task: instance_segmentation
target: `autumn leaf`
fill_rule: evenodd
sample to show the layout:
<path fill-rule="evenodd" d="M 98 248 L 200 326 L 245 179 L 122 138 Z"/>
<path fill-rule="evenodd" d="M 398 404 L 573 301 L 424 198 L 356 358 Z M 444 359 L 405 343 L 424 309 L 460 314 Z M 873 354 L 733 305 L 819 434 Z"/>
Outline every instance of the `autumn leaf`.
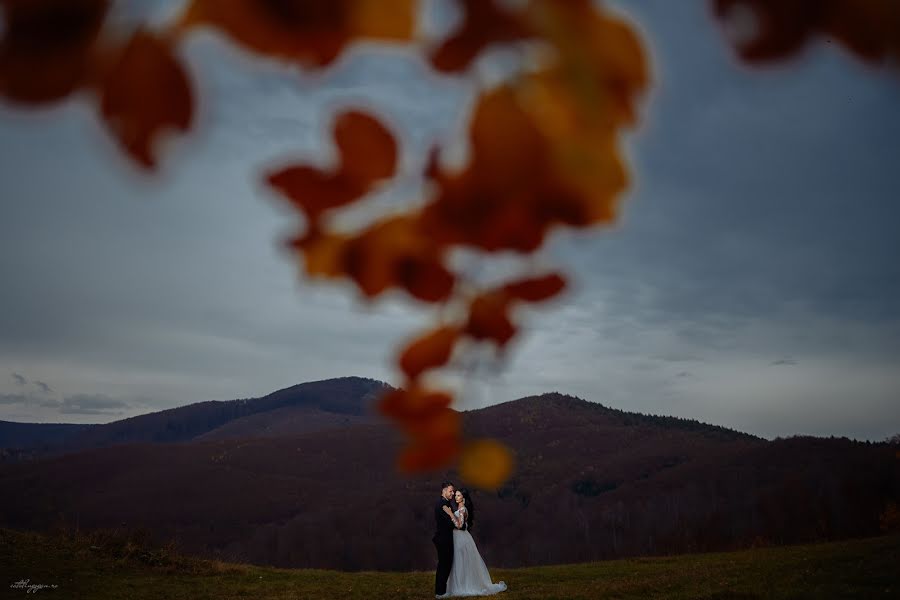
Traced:
<path fill-rule="evenodd" d="M 647 58 L 637 33 L 633 26 L 588 0 L 569 0 L 563 3 L 552 0 L 533 0 L 529 5 L 529 17 L 534 27 L 553 50 L 557 60 L 538 72 L 548 85 L 559 86 L 554 95 L 556 100 L 564 100 L 559 106 L 548 106 L 550 123 L 536 122 L 552 136 L 578 136 L 580 127 L 587 125 L 594 129 L 603 125 L 607 128 L 633 124 L 637 121 L 636 100 L 646 90 L 650 79 Z"/>
<path fill-rule="evenodd" d="M 339 154 L 339 163 L 336 170 L 328 171 L 304 165 L 292 165 L 270 173 L 266 177 L 266 182 L 285 196 L 299 209 L 303 211 L 314 228 L 323 212 L 353 203 L 366 194 L 375 183 L 394 174 L 397 161 L 397 144 L 391 133 L 374 117 L 358 111 L 348 111 L 337 116 L 333 128 L 333 134 Z"/>
<path fill-rule="evenodd" d="M 343 171 L 334 173 L 326 172 L 316 168 L 303 165 L 294 165 L 269 173 L 266 177 L 267 183 L 288 198 L 294 206 L 303 211 L 310 221 L 316 221 L 325 211 L 353 203 L 366 193 L 366 188 L 357 180 L 346 175 Z"/>
<path fill-rule="evenodd" d="M 756 28 L 755 34 L 735 41 L 739 55 L 747 62 L 762 63 L 784 59 L 796 53 L 813 37 L 825 37 L 836 40 L 862 59 L 872 63 L 885 63 L 889 57 L 900 58 L 900 5 L 894 0 L 713 0 L 713 10 L 726 26 L 732 25 L 732 21 L 750 14 L 754 15 Z"/>
<path fill-rule="evenodd" d="M 633 125 L 637 118 L 636 102 L 649 84 L 647 59 L 634 28 L 588 1 L 554 2 L 550 0 L 534 0 L 529 6 L 529 15 L 535 27 L 555 52 L 558 60 L 522 78 L 521 104 L 546 137 L 554 173 L 562 188 L 547 208 L 559 222 L 571 226 L 582 227 L 616 221 L 620 196 L 628 184 L 628 177 L 618 146 L 618 136 L 622 128 Z"/>
<path fill-rule="evenodd" d="M 549 274 L 544 276 L 529 278 L 511 282 L 499 288 L 485 291 L 479 294 L 470 302 L 468 317 L 464 330 L 465 334 L 477 340 L 491 340 L 501 347 L 505 346 L 516 334 L 517 329 L 510 319 L 509 312 L 515 301 L 539 302 L 553 297 L 565 288 L 565 280 L 558 274 Z"/>
<path fill-rule="evenodd" d="M 166 42 L 146 31 L 139 30 L 131 38 L 108 73 L 103 84 L 101 102 L 102 115 L 122 146 L 145 168 L 155 168 L 157 159 L 154 146 L 159 136 L 168 129 L 187 130 L 191 123 L 193 112 L 193 100 L 187 76 Z"/>
<path fill-rule="evenodd" d="M 409 444 L 398 459 L 398 467 L 405 472 L 415 472 L 437 468 L 448 464 L 458 453 L 460 445 L 460 414 L 448 407 L 453 398 L 445 392 L 428 390 L 412 385 L 405 389 L 399 389 L 388 392 L 379 400 L 378 407 L 380 412 L 396 420 L 398 424 L 409 436 Z"/>
<path fill-rule="evenodd" d="M 187 28 L 204 25 L 215 27 L 245 47 L 262 54 L 299 62 L 308 66 L 323 67 L 334 61 L 349 43 L 358 39 L 375 39 L 406 40 L 411 38 L 415 23 L 414 0 L 287 0 L 192 0 L 181 20 L 180 27 Z"/>
<path fill-rule="evenodd" d="M 290 251 L 298 251 L 303 254 L 305 271 L 309 276 L 331 278 L 339 277 L 344 275 L 344 253 L 350 236 L 313 229 L 302 236 L 290 239 L 286 245 Z"/>
<path fill-rule="evenodd" d="M 0 94 L 13 101 L 31 104 L 44 103 L 59 100 L 89 82 L 91 75 L 91 54 L 109 8 L 109 0 L 3 0 L 1 6 L 3 13 L 2 40 L 0 44 Z"/>
<path fill-rule="evenodd" d="M 477 340 L 492 340 L 500 347 L 504 347 L 516 332 L 516 328 L 512 323 L 508 314 L 510 307 L 511 297 L 502 290 L 494 290 L 479 295 L 470 303 L 468 320 L 465 329 L 466 334 Z"/>
<path fill-rule="evenodd" d="M 471 485 L 487 490 L 495 490 L 507 480 L 512 473 L 515 462 L 511 451 L 504 445 L 494 439 L 483 439 L 469 442 L 462 449 L 459 464 L 459 472 L 461 477 Z"/>
<path fill-rule="evenodd" d="M 335 122 L 334 129 L 335 141 L 340 153 L 341 161 L 341 171 L 348 177 L 366 185 L 393 176 L 397 162 L 397 144 L 392 134 L 376 119 L 370 115 L 357 111 L 349 111 L 339 115 Z"/>
<path fill-rule="evenodd" d="M 524 279 L 506 284 L 503 289 L 511 297 L 520 300 L 532 302 L 538 302 L 549 299 L 562 291 L 565 287 L 566 283 L 564 278 L 559 273 L 554 273 L 542 276 Z"/>
<path fill-rule="evenodd" d="M 518 15 L 498 5 L 497 0 L 457 0 L 464 16 L 460 25 L 432 54 L 431 61 L 436 69 L 447 72 L 456 72 L 465 70 L 476 57 L 490 44 L 517 40 L 528 36 L 529 32 L 523 19 Z"/>
<path fill-rule="evenodd" d="M 459 438 L 461 425 L 460 414 L 451 408 L 446 407 L 431 413 L 426 418 L 399 420 L 400 425 L 417 443 L 440 444 L 446 443 L 447 439 Z M 435 394 L 434 402 L 441 394 Z"/>
<path fill-rule="evenodd" d="M 445 364 L 449 359 L 460 334 L 459 328 L 454 326 L 445 326 L 434 330 L 415 340 L 404 348 L 398 360 L 399 366 L 409 379 L 414 379 L 427 370 Z"/>
<path fill-rule="evenodd" d="M 513 89 L 503 86 L 483 95 L 476 106 L 470 127 L 471 157 L 468 166 L 461 172 L 448 172 L 434 164 L 429 169 L 438 188 L 437 196 L 423 210 L 423 225 L 430 237 L 444 244 L 466 245 L 490 251 L 509 249 L 530 253 L 540 246 L 548 229 L 555 221 L 542 208 L 541 200 L 544 192 L 555 185 L 549 159 L 549 150 L 545 138 L 522 108 Z"/>
<path fill-rule="evenodd" d="M 416 0 L 351 0 L 351 20 L 349 27 L 353 35 L 358 38 L 391 41 L 404 41 L 411 40 L 414 34 L 417 17 L 417 9 L 420 3 Z"/>
<path fill-rule="evenodd" d="M 438 443 L 432 442 L 413 442 L 401 451 L 397 461 L 397 469 L 404 473 L 415 473 L 435 470 L 449 465 L 459 454 L 461 445 L 458 435 L 446 438 Z"/>
<path fill-rule="evenodd" d="M 430 239 L 421 228 L 415 215 L 399 215 L 374 224 L 348 242 L 345 257 L 345 272 L 354 280 L 365 295 L 373 297 L 394 286 L 407 290 L 412 296 L 427 302 L 435 302 L 447 299 L 451 294 L 454 283 L 454 276 L 443 264 L 443 248 Z"/>
<path fill-rule="evenodd" d="M 377 405 L 380 412 L 386 416 L 390 416 L 400 421 L 413 423 L 427 421 L 433 418 L 440 418 L 452 402 L 452 397 L 447 392 L 426 390 L 414 385 L 404 389 L 392 390 L 384 394 L 379 400 Z"/>

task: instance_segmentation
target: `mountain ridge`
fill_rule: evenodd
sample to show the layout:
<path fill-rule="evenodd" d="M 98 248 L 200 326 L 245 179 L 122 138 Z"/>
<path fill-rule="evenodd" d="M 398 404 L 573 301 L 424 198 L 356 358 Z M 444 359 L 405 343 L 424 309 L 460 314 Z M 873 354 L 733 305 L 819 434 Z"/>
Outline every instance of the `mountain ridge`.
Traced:
<path fill-rule="evenodd" d="M 0 421 L 0 462 L 13 462 L 114 445 L 145 442 L 166 443 L 205 439 L 218 439 L 260 436 L 265 437 L 382 422 L 382 418 L 371 406 L 379 393 L 392 388 L 388 383 L 369 378 L 348 376 L 300 383 L 254 398 L 202 401 L 133 416 L 104 424 L 26 423 Z M 485 407 L 466 410 L 461 414 L 478 413 L 491 414 L 502 420 L 506 411 L 533 412 L 532 419 L 539 425 L 538 412 L 573 409 L 595 415 L 600 414 L 625 426 L 644 424 L 672 429 L 691 430 L 710 436 L 761 440 L 765 438 L 730 428 L 683 417 L 649 414 L 615 408 L 558 391 L 553 391 L 509 400 Z"/>
<path fill-rule="evenodd" d="M 491 437 L 510 447 L 517 461 L 512 478 L 494 492 L 473 490 L 472 498 L 479 512 L 475 535 L 483 555 L 490 564 L 510 566 L 579 562 L 638 555 L 734 549 L 759 544 L 784 544 L 876 534 L 890 519 L 889 507 L 900 502 L 900 463 L 895 446 L 829 438 L 791 438 L 771 441 L 670 420 L 624 418 L 613 409 L 559 394 L 529 398 L 461 413 L 465 438 Z M 147 527 L 161 543 L 176 538 L 184 551 L 202 556 L 260 564 L 358 570 L 432 569 L 433 503 L 441 480 L 461 481 L 455 469 L 407 476 L 397 472 L 395 460 L 406 442 L 401 431 L 384 422 L 257 437 L 190 440 L 172 443 L 140 442 L 0 465 L 0 488 L 16 492 L 0 495 L 0 527 L 45 531 L 62 526 L 87 530 L 106 527 Z"/>
<path fill-rule="evenodd" d="M 223 401 L 217 400 L 202 401 L 133 416 L 103 424 L 79 425 L 81 429 L 64 438 L 54 433 L 44 435 L 45 425 L 20 423 L 13 426 L 4 426 L 5 422 L 0 422 L 0 460 L 21 460 L 124 443 L 153 442 L 161 443 L 187 441 L 241 418 L 290 406 L 303 405 L 342 415 L 360 416 L 372 413 L 371 404 L 379 392 L 390 386 L 378 380 L 359 377 L 343 377 L 302 383 L 278 390 L 257 398 L 243 398 Z M 16 430 L 19 439 L 30 438 L 23 431 L 29 425 L 34 425 L 29 446 L 10 446 L 3 432 Z M 71 424 L 53 424 L 67 426 Z"/>

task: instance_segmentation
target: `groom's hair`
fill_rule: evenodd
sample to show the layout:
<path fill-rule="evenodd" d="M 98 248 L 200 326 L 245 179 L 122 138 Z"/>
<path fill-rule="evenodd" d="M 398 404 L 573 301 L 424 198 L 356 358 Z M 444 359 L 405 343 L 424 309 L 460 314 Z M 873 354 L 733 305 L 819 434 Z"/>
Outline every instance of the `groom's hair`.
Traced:
<path fill-rule="evenodd" d="M 442 491 L 448 487 L 450 486 L 454 486 L 455 487 L 453 483 L 449 481 L 446 481 L 441 484 L 441 489 Z"/>

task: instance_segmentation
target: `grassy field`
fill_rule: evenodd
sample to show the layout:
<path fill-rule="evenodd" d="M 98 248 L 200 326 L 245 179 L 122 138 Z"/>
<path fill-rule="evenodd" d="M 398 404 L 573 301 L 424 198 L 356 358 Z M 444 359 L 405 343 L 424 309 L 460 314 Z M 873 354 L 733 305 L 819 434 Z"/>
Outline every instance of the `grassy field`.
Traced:
<path fill-rule="evenodd" d="M 346 572 L 258 567 L 181 557 L 165 548 L 152 548 L 138 541 L 99 533 L 75 536 L 50 536 L 0 529 L 0 598 L 126 599 L 217 600 L 243 599 L 432 598 L 433 572 Z M 510 590 L 497 597 L 505 600 L 547 599 L 742 598 L 900 598 L 900 535 L 830 543 L 753 549 L 744 551 L 630 559 L 583 564 L 514 569 L 491 569 L 493 580 L 506 580 Z M 30 584 L 57 585 L 31 591 L 10 586 L 27 578 Z"/>

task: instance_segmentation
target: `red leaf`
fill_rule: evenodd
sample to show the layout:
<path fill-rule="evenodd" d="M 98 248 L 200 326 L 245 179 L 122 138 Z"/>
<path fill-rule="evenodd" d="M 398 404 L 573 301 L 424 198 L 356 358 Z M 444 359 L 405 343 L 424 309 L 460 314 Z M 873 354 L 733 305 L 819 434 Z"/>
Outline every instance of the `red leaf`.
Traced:
<path fill-rule="evenodd" d="M 397 466 L 400 471 L 406 473 L 412 473 L 428 471 L 438 469 L 449 465 L 460 452 L 460 441 L 456 438 L 448 438 L 439 442 L 415 442 L 402 451 L 397 462 Z"/>
<path fill-rule="evenodd" d="M 4 25 L 2 41 L 0 41 L 0 93 L 12 100 L 25 103 L 41 103 L 59 100 L 88 82 L 90 75 L 90 51 L 97 38 L 109 8 L 109 0 L 4 0 L 2 4 Z"/>
<path fill-rule="evenodd" d="M 442 265 L 442 249 L 425 235 L 414 216 L 397 216 L 375 224 L 349 242 L 344 256 L 347 274 L 354 279 L 367 296 L 373 297 L 393 286 L 404 288 L 415 297 L 432 303 L 448 298 L 453 286 L 453 275 Z"/>
<path fill-rule="evenodd" d="M 341 114 L 335 121 L 333 133 L 340 155 L 340 163 L 336 172 L 329 172 L 303 165 L 294 165 L 269 174 L 266 179 L 269 184 L 281 192 L 298 208 L 303 211 L 314 226 L 322 213 L 328 210 L 351 204 L 365 195 L 376 181 L 389 177 L 394 173 L 397 157 L 397 147 L 394 138 L 375 118 L 360 112 L 351 111 Z"/>
<path fill-rule="evenodd" d="M 414 28 L 415 13 L 412 0 L 192 0 L 182 20 L 181 26 L 210 25 L 220 29 L 243 46 L 266 55 L 279 57 L 319 67 L 327 65 L 336 59 L 349 43 L 362 38 L 398 40 L 410 39 Z"/>
<path fill-rule="evenodd" d="M 507 294 L 515 299 L 532 302 L 539 302 L 550 298 L 558 294 L 565 288 L 566 284 L 565 279 L 557 273 L 554 273 L 539 277 L 526 279 L 508 284 L 503 287 Z"/>
<path fill-rule="evenodd" d="M 156 164 L 154 144 L 161 133 L 168 128 L 187 130 L 191 123 L 193 108 L 188 78 L 167 44 L 149 32 L 139 30 L 132 36 L 104 81 L 101 106 L 102 113 L 108 124 L 126 150 L 144 167 L 153 168 Z"/>
<path fill-rule="evenodd" d="M 510 305 L 510 297 L 501 291 L 493 291 L 477 296 L 470 305 L 468 321 L 464 331 L 474 339 L 491 339 L 500 347 L 504 346 L 516 333 L 516 328 L 509 319 L 508 312 Z"/>
<path fill-rule="evenodd" d="M 409 389 L 401 389 L 393 390 L 383 395 L 379 401 L 378 408 L 384 414 L 404 423 L 409 423 L 415 429 L 415 423 L 426 422 L 430 419 L 442 414 L 452 402 L 452 396 L 444 392 L 426 390 L 416 387 Z"/>
<path fill-rule="evenodd" d="M 393 136 L 380 122 L 370 115 L 356 111 L 350 111 L 338 116 L 334 126 L 334 135 L 341 157 L 341 171 L 348 178 L 367 184 L 390 177 L 394 174 L 397 160 L 397 145 Z"/>
<path fill-rule="evenodd" d="M 432 54 L 431 61 L 436 69 L 447 72 L 457 72 L 466 69 L 481 51 L 493 43 L 506 42 L 524 38 L 529 35 L 529 31 L 519 16 L 498 7 L 495 0 L 459 0 L 459 4 L 464 12 L 464 19 L 459 28 Z"/>
<path fill-rule="evenodd" d="M 457 327 L 446 326 L 434 330 L 408 344 L 401 354 L 398 361 L 401 368 L 409 379 L 415 379 L 426 370 L 443 365 L 448 361 L 461 332 Z"/>
<path fill-rule="evenodd" d="M 316 221 L 324 211 L 352 203 L 361 197 L 367 191 L 355 180 L 347 177 L 342 173 L 331 174 L 312 167 L 304 166 L 291 166 L 270 174 L 266 178 L 269 184 L 281 192 L 298 208 L 304 212 L 310 221 Z"/>

